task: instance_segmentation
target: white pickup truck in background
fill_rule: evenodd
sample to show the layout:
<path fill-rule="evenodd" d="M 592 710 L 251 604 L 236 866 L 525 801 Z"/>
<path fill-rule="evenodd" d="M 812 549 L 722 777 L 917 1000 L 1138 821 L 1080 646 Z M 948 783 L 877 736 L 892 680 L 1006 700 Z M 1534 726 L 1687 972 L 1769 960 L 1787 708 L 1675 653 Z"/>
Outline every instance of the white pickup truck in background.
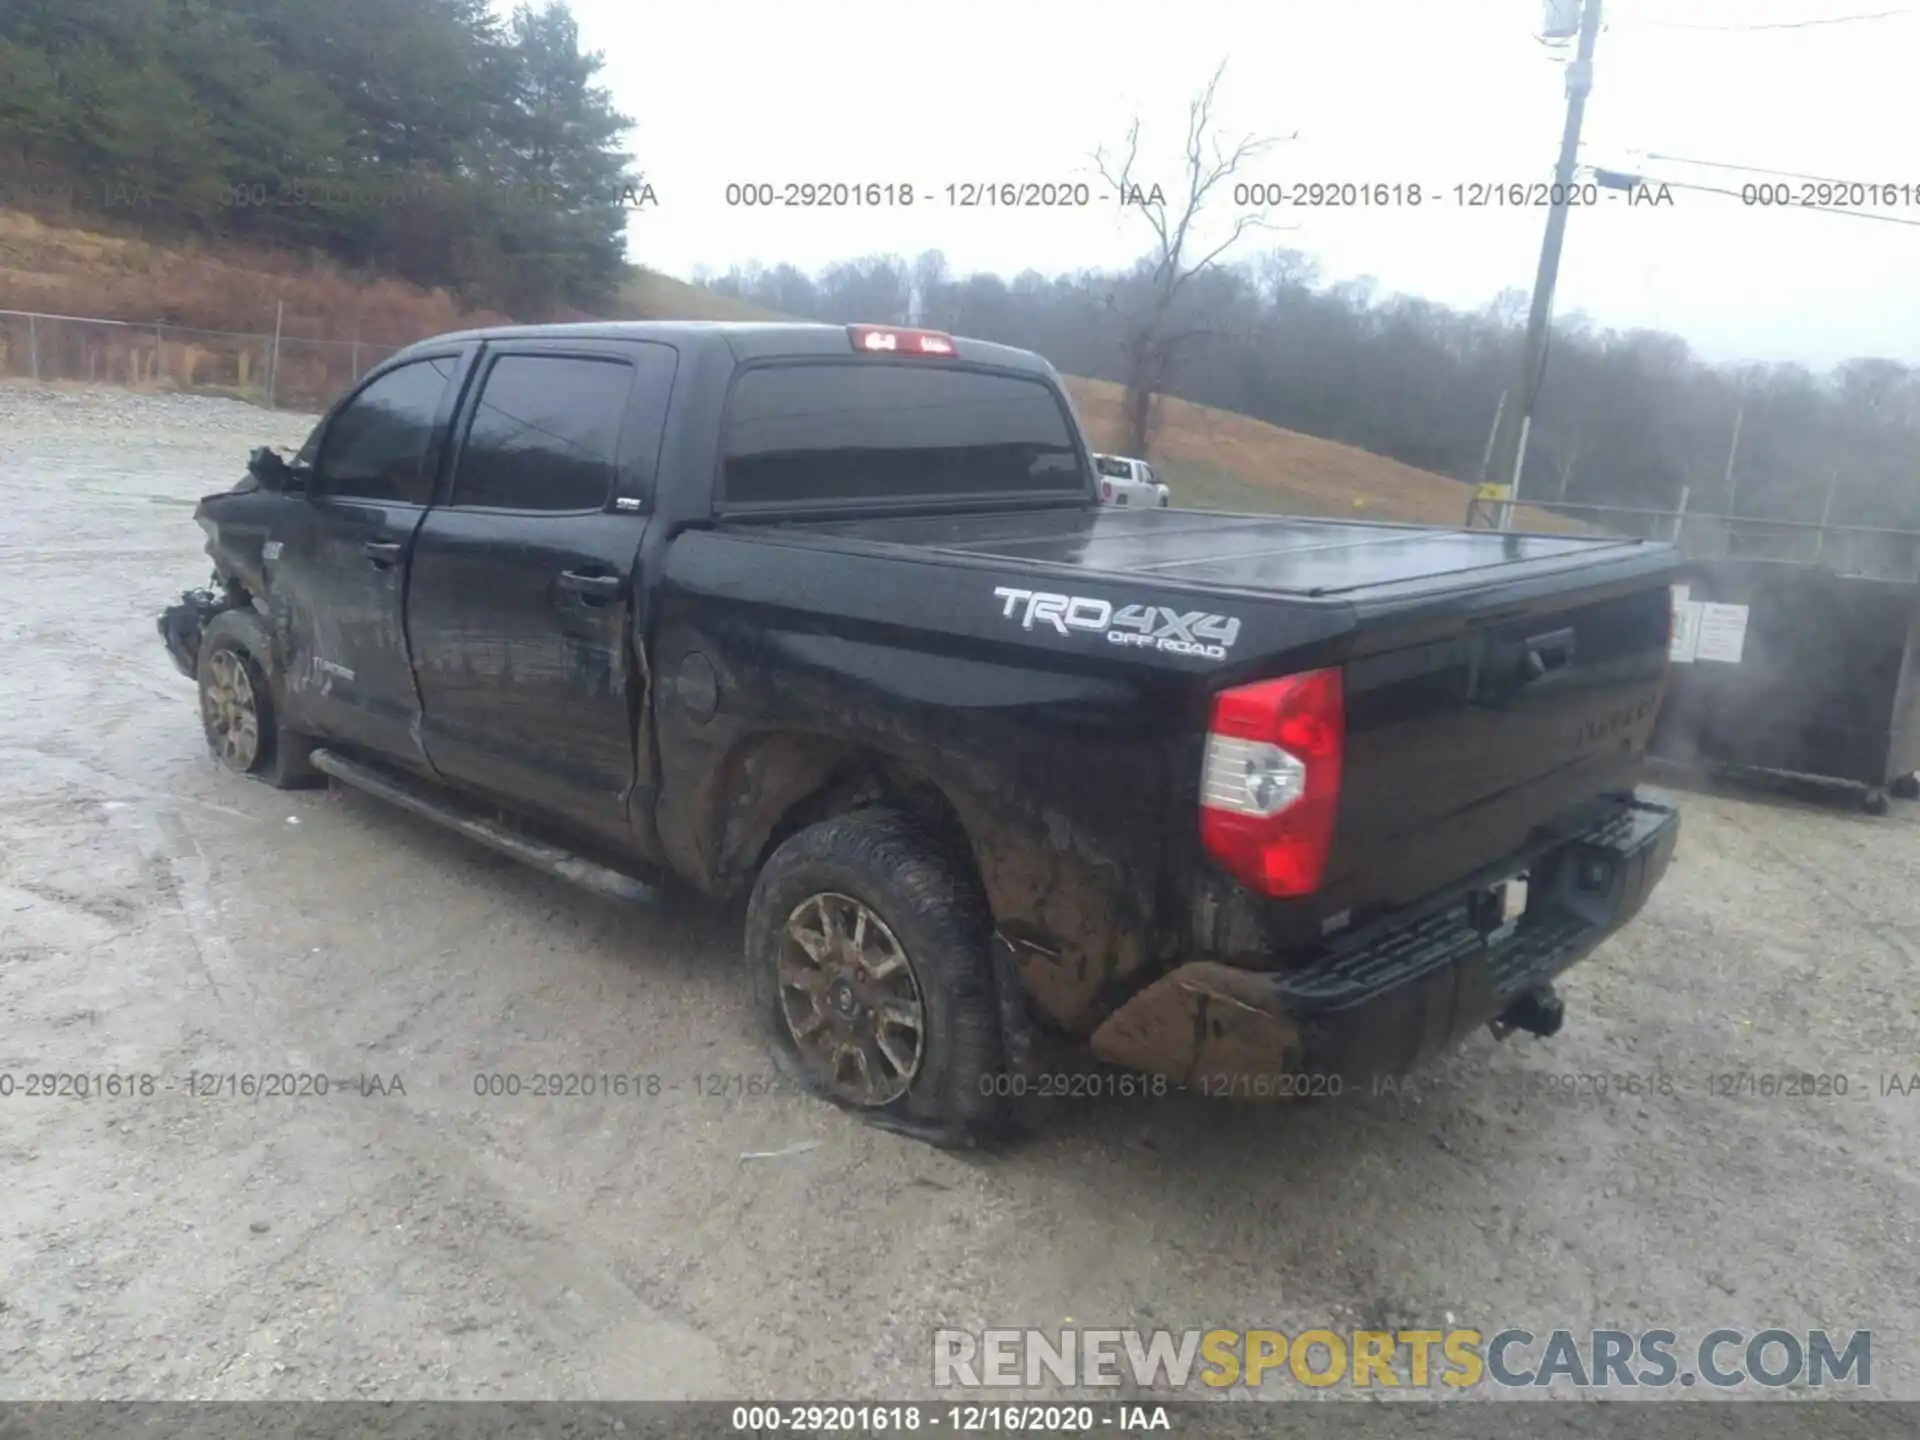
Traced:
<path fill-rule="evenodd" d="M 1106 504 L 1167 507 L 1170 503 L 1170 490 L 1157 479 L 1149 463 L 1141 459 L 1100 454 L 1092 456 L 1100 484 L 1100 499 Z"/>

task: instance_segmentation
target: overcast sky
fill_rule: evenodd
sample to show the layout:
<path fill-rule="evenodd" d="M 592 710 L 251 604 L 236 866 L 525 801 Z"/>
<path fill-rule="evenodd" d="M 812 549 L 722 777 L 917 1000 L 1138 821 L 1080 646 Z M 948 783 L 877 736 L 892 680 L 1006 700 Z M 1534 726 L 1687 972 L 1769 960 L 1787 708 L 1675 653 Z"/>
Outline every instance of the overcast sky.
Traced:
<path fill-rule="evenodd" d="M 660 202 L 630 222 L 634 261 L 681 278 L 755 261 L 816 268 L 862 255 L 942 249 L 957 272 L 1122 266 L 1147 247 L 1143 219 L 1103 206 L 1054 212 L 950 207 L 944 187 L 976 180 L 1093 180 L 1092 150 L 1118 141 L 1137 114 L 1147 148 L 1140 175 L 1174 190 L 1188 102 L 1221 59 L 1230 57 L 1216 112 L 1225 134 L 1298 135 L 1247 172 L 1249 181 L 1401 182 L 1425 187 L 1419 208 L 1274 210 L 1286 230 L 1242 244 L 1294 246 L 1315 256 L 1328 279 L 1373 276 L 1381 287 L 1470 308 L 1533 280 L 1546 211 L 1460 205 L 1455 185 L 1550 178 L 1565 109 L 1562 54 L 1539 43 L 1541 0 L 968 0 L 968 4 L 913 0 L 712 0 L 666 9 L 617 0 L 572 0 L 587 46 L 605 52 L 604 82 L 636 124 L 630 143 Z M 1582 148 L 1583 162 L 1733 190 L 1768 177 L 1649 158 L 1647 153 L 1908 187 L 1906 199 L 1878 212 L 1920 221 L 1920 0 L 1607 0 Z M 1819 366 L 1866 353 L 1920 363 L 1920 226 L 1746 205 L 1734 197 L 1675 188 L 1671 206 L 1632 206 L 1623 195 L 1571 215 L 1555 307 L 1613 327 L 1652 326 L 1680 333 L 1709 359 L 1794 359 Z M 909 209 L 746 210 L 726 205 L 728 182 L 910 181 L 922 198 Z M 1894 17 L 1778 30 L 1745 28 L 1895 9 Z M 1231 220 L 1231 198 L 1211 217 L 1215 229 Z"/>

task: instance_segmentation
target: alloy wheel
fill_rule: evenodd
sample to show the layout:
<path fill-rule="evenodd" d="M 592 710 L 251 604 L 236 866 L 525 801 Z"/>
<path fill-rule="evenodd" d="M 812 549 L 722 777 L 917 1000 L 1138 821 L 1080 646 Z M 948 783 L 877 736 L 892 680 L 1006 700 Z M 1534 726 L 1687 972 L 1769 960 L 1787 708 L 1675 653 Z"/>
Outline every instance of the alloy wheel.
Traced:
<path fill-rule="evenodd" d="M 863 1108 L 883 1107 L 906 1093 L 920 1069 L 925 1047 L 926 1011 L 909 958 L 890 928 L 866 904 L 840 893 L 822 892 L 805 899 L 792 911 L 782 932 L 778 962 L 779 1003 L 785 1022 L 803 1061 L 837 1098 Z"/>
<path fill-rule="evenodd" d="M 203 714 L 211 748 L 227 768 L 244 773 L 250 771 L 259 753 L 259 715 L 254 687 L 243 659 L 232 650 L 219 650 L 207 658 L 207 679 L 202 696 Z"/>

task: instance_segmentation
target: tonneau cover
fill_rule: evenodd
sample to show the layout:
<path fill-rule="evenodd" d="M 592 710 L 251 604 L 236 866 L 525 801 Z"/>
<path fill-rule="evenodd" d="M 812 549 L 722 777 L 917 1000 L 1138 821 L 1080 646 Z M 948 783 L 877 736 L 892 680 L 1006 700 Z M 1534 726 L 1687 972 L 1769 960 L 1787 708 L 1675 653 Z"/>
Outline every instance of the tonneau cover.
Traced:
<path fill-rule="evenodd" d="M 864 544 L 949 552 L 959 556 L 1150 577 L 1170 583 L 1332 599 L 1386 587 L 1419 589 L 1436 582 L 1454 588 L 1485 578 L 1514 578 L 1516 571 L 1552 570 L 1646 548 L 1642 541 L 1621 538 L 1511 533 L 1192 511 L 1154 512 L 1101 508 L 815 522 L 798 527 L 804 534 Z"/>

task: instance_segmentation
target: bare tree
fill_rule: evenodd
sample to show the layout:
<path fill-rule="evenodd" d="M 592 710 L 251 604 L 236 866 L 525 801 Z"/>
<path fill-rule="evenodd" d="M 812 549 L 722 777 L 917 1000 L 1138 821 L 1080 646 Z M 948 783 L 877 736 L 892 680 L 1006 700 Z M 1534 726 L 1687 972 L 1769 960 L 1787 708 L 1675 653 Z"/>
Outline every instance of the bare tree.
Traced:
<path fill-rule="evenodd" d="M 945 289 L 953 282 L 949 263 L 943 252 L 937 249 L 923 251 L 912 263 L 913 324 L 939 328 Z"/>
<path fill-rule="evenodd" d="M 1122 153 L 1111 157 L 1103 146 L 1092 157 L 1100 175 L 1117 190 L 1120 203 L 1143 213 L 1155 236 L 1153 248 L 1143 265 L 1143 283 L 1123 308 L 1126 399 L 1123 418 L 1129 454 L 1146 456 L 1157 396 L 1173 377 L 1183 348 L 1213 329 L 1204 323 L 1180 324 L 1175 308 L 1193 277 L 1212 266 L 1251 229 L 1269 229 L 1263 208 L 1247 208 L 1235 217 L 1224 239 L 1194 259 L 1194 228 L 1217 191 L 1247 164 L 1272 148 L 1282 137 L 1243 137 L 1227 146 L 1214 129 L 1213 112 L 1217 88 L 1228 62 L 1222 61 L 1200 95 L 1190 102 L 1183 181 L 1170 203 L 1157 186 L 1142 185 L 1137 174 L 1141 125 L 1137 116 L 1129 128 Z M 1108 302 L 1121 309 L 1118 291 Z"/>
<path fill-rule="evenodd" d="M 1732 511 L 1751 519 L 1817 519 L 1825 502 L 1829 465 L 1841 473 L 1832 519 L 1874 526 L 1920 527 L 1920 366 L 1859 362 L 1824 373 L 1785 362 L 1714 368 L 1678 344 L 1618 333 L 1569 315 L 1554 327 L 1553 352 L 1528 457 L 1527 494 L 1585 504 L 1669 510 L 1684 483 L 1695 514 Z M 1485 454 L 1487 427 L 1513 370 L 1525 302 L 1455 311 L 1385 294 L 1361 281 L 1327 285 L 1298 256 L 1233 255 L 1192 280 L 1170 311 L 1169 333 L 1204 325 L 1210 337 L 1180 361 L 1176 384 L 1183 399 L 1376 452 L 1442 474 L 1471 479 Z M 1128 276 L 1096 271 L 1049 277 L 955 273 L 927 256 L 809 277 L 790 265 L 736 269 L 712 281 L 711 288 L 785 314 L 833 322 L 883 319 L 922 294 L 920 324 L 1038 351 L 1066 373 L 1126 386 L 1130 325 L 1145 314 L 1149 267 L 1144 262 Z M 1183 408 L 1178 420 L 1189 455 L 1212 451 L 1208 415 Z M 1740 417 L 1732 499 L 1726 475 L 1736 414 Z"/>

